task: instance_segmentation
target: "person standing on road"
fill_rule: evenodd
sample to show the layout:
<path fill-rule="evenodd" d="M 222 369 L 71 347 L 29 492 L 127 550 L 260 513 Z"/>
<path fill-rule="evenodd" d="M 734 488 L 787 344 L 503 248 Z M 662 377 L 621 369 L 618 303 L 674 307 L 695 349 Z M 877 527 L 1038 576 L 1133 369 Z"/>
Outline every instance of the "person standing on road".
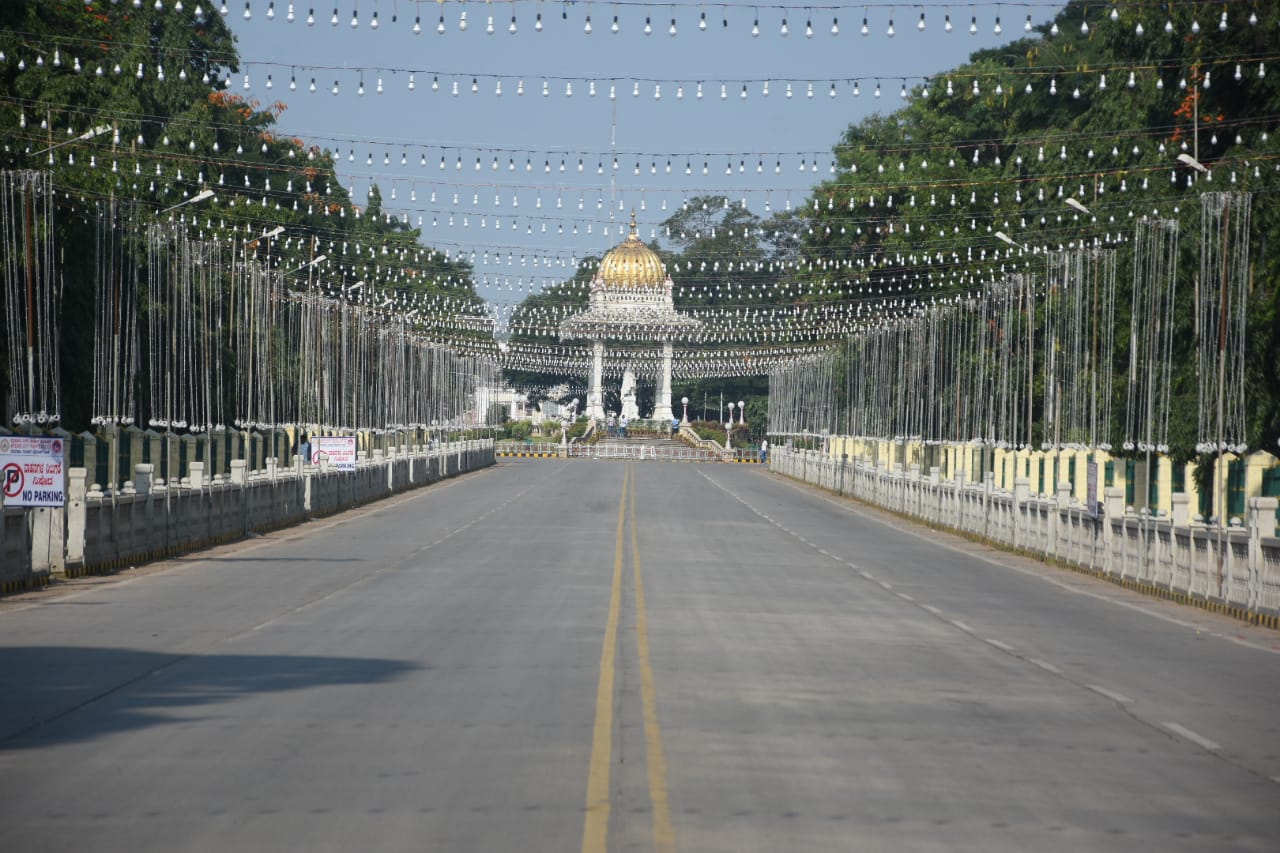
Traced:
<path fill-rule="evenodd" d="M 621 438 L 627 438 L 627 431 L 629 420 L 625 413 L 619 417 L 618 426 L 619 433 Z"/>
<path fill-rule="evenodd" d="M 762 439 L 760 446 L 759 453 L 760 463 L 767 463 L 769 446 L 767 439 Z"/>

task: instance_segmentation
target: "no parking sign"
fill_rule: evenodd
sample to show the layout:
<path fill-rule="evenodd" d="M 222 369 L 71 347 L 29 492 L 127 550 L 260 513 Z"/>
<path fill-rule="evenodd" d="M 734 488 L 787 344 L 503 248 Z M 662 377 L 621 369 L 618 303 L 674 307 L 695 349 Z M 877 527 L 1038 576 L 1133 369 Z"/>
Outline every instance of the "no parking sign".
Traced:
<path fill-rule="evenodd" d="M 65 505 L 65 475 L 64 458 L 65 446 L 64 439 L 22 436 L 0 436 L 0 482 L 3 488 L 5 506 L 42 507 L 60 507 Z"/>

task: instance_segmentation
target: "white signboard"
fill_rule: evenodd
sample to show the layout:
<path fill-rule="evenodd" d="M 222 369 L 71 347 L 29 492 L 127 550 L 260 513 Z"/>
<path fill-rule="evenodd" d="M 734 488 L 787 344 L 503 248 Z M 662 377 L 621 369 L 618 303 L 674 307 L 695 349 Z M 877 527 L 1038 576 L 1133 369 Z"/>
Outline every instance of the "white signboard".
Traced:
<path fill-rule="evenodd" d="M 0 480 L 3 484 L 5 507 L 61 507 L 65 505 L 65 470 L 64 463 L 65 443 L 63 439 L 25 436 L 2 436 L 0 440 Z"/>
<path fill-rule="evenodd" d="M 356 436 L 312 436 L 311 441 L 311 463 L 318 464 L 320 453 L 327 455 L 330 466 L 342 471 L 355 471 L 357 458 L 356 441 Z"/>

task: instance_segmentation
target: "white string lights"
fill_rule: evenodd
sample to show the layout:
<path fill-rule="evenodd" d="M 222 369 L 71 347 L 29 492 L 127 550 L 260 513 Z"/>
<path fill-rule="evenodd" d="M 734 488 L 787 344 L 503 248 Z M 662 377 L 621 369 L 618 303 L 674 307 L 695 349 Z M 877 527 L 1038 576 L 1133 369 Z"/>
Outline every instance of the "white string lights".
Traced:
<path fill-rule="evenodd" d="M 16 426 L 57 426 L 61 419 L 60 349 L 62 281 L 57 269 L 53 227 L 54 195 L 51 173 L 44 171 L 0 171 L 0 242 L 4 273 L 4 308 L 7 321 L 9 393 L 7 408 Z"/>
<path fill-rule="evenodd" d="M 1177 219 L 1145 217 L 1136 223 L 1135 229 L 1130 334 L 1130 354 L 1124 451 L 1167 452 L 1172 382 L 1176 281 L 1179 227 Z"/>
<path fill-rule="evenodd" d="M 429 31 L 437 35 L 490 37 L 543 33 L 549 22 L 586 36 L 633 34 L 648 38 L 663 35 L 674 39 L 682 33 L 705 34 L 711 30 L 746 35 L 756 40 L 767 33 L 783 39 L 795 34 L 811 40 L 824 30 L 832 37 L 841 37 L 840 19 L 861 19 L 861 26 L 848 31 L 865 38 L 874 34 L 891 40 L 900 33 L 894 21 L 909 21 L 916 15 L 914 26 L 902 29 L 925 33 L 941 19 L 940 29 L 947 34 L 960 32 L 973 36 L 984 30 L 1000 37 L 1006 31 L 1001 20 L 1001 10 L 1021 9 L 1026 19 L 1011 35 L 1034 32 L 1033 14 L 1053 14 L 1061 4 L 1048 2 L 985 2 L 964 4 L 970 11 L 970 22 L 957 28 L 951 17 L 952 4 L 945 2 L 880 3 L 868 5 L 753 5 L 749 9 L 732 3 L 665 3 L 630 0 L 576 3 L 571 17 L 569 4 L 562 7 L 560 16 L 542 14 L 543 3 L 526 0 L 497 0 L 486 2 L 482 22 L 474 28 L 467 9 L 446 13 L 447 5 L 465 7 L 466 0 L 443 1 L 434 27 L 419 14 L 401 21 L 397 13 L 392 13 L 389 24 L 407 27 L 415 36 Z M 1227 0 L 1216 20 L 1210 14 L 1203 26 L 1196 18 L 1180 32 L 1170 16 L 1153 27 L 1162 10 L 1199 5 L 1187 0 L 1138 6 L 1121 13 L 1117 4 L 1083 15 L 1077 28 L 1086 37 L 1094 28 L 1111 26 L 1143 37 L 1150 31 L 1190 37 L 1228 29 L 1229 7 L 1252 27 L 1259 23 L 1252 0 Z M 362 21 L 358 7 L 347 20 L 336 7 L 328 17 L 309 4 L 305 17 L 299 13 L 304 4 L 281 0 L 287 11 L 282 17 L 275 14 L 276 0 L 248 0 L 241 16 L 246 23 L 258 20 L 290 24 L 359 30 L 363 25 L 376 32 L 381 24 L 376 10 Z M 1049 38 L 1061 34 L 1056 20 L 1044 30 Z M 199 4 L 191 14 L 199 22 L 206 14 Z M 510 13 L 491 14 L 490 8 L 508 5 Z M 179 15 L 185 10 L 179 1 L 169 7 Z M 219 10 L 224 17 L 232 13 L 225 2 Z M 254 4 L 267 12 L 255 17 Z M 791 23 L 804 19 L 803 28 Z M 696 22 L 686 27 L 680 19 Z M 823 27 L 828 14 L 832 23 Z M 533 23 L 524 27 L 520 18 Z"/>
<path fill-rule="evenodd" d="M 1200 271 L 1199 276 L 1197 322 L 1199 389 L 1197 448 L 1201 453 L 1245 453 L 1248 448 L 1245 436 L 1245 330 L 1250 276 L 1249 253 L 1252 194 L 1244 192 L 1208 192 L 1201 195 Z"/>

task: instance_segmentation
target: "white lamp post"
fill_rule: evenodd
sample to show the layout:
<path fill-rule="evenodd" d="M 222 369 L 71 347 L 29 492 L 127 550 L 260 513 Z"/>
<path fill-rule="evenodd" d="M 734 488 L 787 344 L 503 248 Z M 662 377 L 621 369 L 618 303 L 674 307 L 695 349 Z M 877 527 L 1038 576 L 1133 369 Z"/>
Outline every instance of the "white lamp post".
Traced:
<path fill-rule="evenodd" d="M 738 401 L 739 419 L 739 425 L 745 425 L 745 403 L 742 401 Z"/>
<path fill-rule="evenodd" d="M 689 400 L 687 396 L 681 398 L 683 409 L 683 413 L 681 423 L 688 425 L 687 412 L 687 408 Z"/>
<path fill-rule="evenodd" d="M 734 419 L 733 418 L 733 411 L 735 404 L 733 401 L 727 403 L 728 414 L 727 418 L 729 423 L 732 424 Z"/>
<path fill-rule="evenodd" d="M 726 435 L 725 448 L 727 452 L 731 447 L 731 433 L 733 426 L 733 421 L 731 419 L 725 423 Z M 730 406 L 732 406 L 731 402 Z"/>

